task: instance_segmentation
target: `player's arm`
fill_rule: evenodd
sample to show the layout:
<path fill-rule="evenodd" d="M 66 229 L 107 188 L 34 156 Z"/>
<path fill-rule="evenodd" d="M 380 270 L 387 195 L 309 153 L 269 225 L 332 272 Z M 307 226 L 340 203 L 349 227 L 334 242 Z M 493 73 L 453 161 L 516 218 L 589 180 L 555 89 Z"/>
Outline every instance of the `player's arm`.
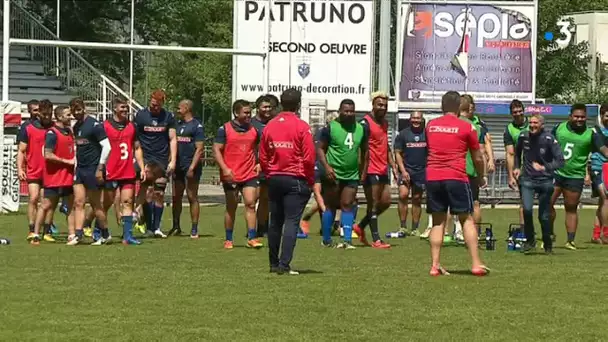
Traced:
<path fill-rule="evenodd" d="M 17 164 L 17 168 L 20 180 L 26 180 L 26 165 L 25 161 L 26 159 L 27 145 L 28 139 L 27 130 L 24 123 L 20 129 L 18 136 L 18 145 Z"/>
<path fill-rule="evenodd" d="M 608 148 L 606 145 L 608 142 L 602 133 L 598 133 L 596 129 L 597 128 L 593 128 L 592 139 L 593 150 L 598 151 L 606 158 L 608 158 Z"/>
<path fill-rule="evenodd" d="M 225 130 L 222 125 L 218 130 L 212 147 L 214 158 L 221 171 L 226 174 L 227 174 L 231 171 L 226 164 L 223 157 L 223 150 L 226 143 L 226 134 Z"/>
<path fill-rule="evenodd" d="M 96 139 L 99 143 L 102 149 L 100 155 L 100 159 L 99 164 L 97 170 L 99 172 L 103 172 L 105 166 L 111 150 L 111 146 L 106 133 L 103 127 L 103 124 L 98 123 L 93 129 L 94 135 Z"/>
<path fill-rule="evenodd" d="M 205 138 L 203 126 L 199 123 L 194 133 L 195 149 L 193 159 L 189 168 L 190 171 L 194 171 L 194 170 L 202 160 L 203 153 L 204 147 L 204 142 Z"/>
<path fill-rule="evenodd" d="M 563 167 L 565 165 L 565 161 L 563 153 L 560 146 L 555 138 L 551 137 L 547 137 L 548 141 L 553 158 L 551 162 L 547 163 L 545 166 L 545 170 L 548 172 L 553 172 L 553 171 Z"/>
<path fill-rule="evenodd" d="M 321 128 L 319 135 L 319 140 L 316 148 L 317 156 L 324 169 L 326 170 L 326 176 L 332 181 L 335 177 L 335 173 L 332 167 L 328 163 L 326 156 L 326 153 L 330 142 L 331 136 L 330 129 L 329 125 Z"/>
<path fill-rule="evenodd" d="M 69 160 L 67 159 L 60 158 L 54 153 L 57 145 L 57 137 L 54 131 L 48 130 L 45 137 L 44 156 L 45 160 L 51 162 L 69 165 L 73 166 L 75 163 L 74 159 Z"/>
<path fill-rule="evenodd" d="M 139 140 L 135 139 L 133 143 L 134 150 L 134 154 L 136 161 L 137 164 L 142 173 L 144 173 L 145 167 L 143 152 Z"/>
<path fill-rule="evenodd" d="M 515 148 L 513 140 L 511 135 L 508 130 L 509 129 L 506 129 L 503 135 L 503 139 L 506 153 L 506 160 L 508 176 L 509 178 L 513 178 L 514 161 L 515 155 Z"/>
<path fill-rule="evenodd" d="M 264 173 L 268 173 L 268 149 L 267 151 L 268 145 L 267 141 L 268 139 L 266 133 L 264 133 L 268 131 L 266 128 L 262 133 L 262 135 L 260 139 L 260 143 L 258 147 L 258 161 L 261 169 Z"/>
<path fill-rule="evenodd" d="M 369 162 L 369 144 L 368 146 L 369 136 L 366 130 L 364 130 L 364 132 L 362 142 L 360 146 L 360 157 L 359 170 L 360 180 L 362 181 L 366 178 L 366 174 Z"/>
<path fill-rule="evenodd" d="M 523 160 L 522 162 L 523 154 L 522 156 L 523 150 L 524 140 L 525 138 L 524 133 L 521 133 L 519 137 L 516 145 L 514 149 L 515 150 L 514 155 L 513 166 L 513 170 L 511 170 L 512 173 L 514 169 L 515 170 L 520 170 L 522 166 Z"/>
<path fill-rule="evenodd" d="M 314 167 L 316 159 L 315 146 L 314 141 L 311 130 L 309 125 L 303 121 L 300 121 L 301 128 L 300 129 L 300 139 L 303 158 L 302 163 L 303 161 L 304 172 L 306 176 L 309 186 L 313 186 L 315 182 L 314 171 Z"/>
<path fill-rule="evenodd" d="M 174 171 L 177 160 L 177 138 L 175 125 L 173 122 L 169 127 L 168 131 L 169 137 L 170 150 L 170 154 L 169 169 Z"/>
<path fill-rule="evenodd" d="M 490 134 L 485 125 L 484 125 L 482 129 L 483 129 L 484 139 L 485 142 L 484 147 L 485 155 L 487 163 L 487 171 L 486 175 L 489 172 L 494 172 L 495 170 L 495 162 L 493 150 L 492 139 Z"/>
<path fill-rule="evenodd" d="M 402 133 L 400 132 L 395 139 L 394 144 L 394 150 L 396 163 L 401 174 L 404 175 L 406 172 L 404 164 L 404 160 L 403 156 L 405 149 L 405 140 Z"/>
<path fill-rule="evenodd" d="M 482 125 L 480 128 L 481 131 L 479 135 L 479 141 L 480 149 L 482 152 L 483 161 L 484 167 L 484 172 L 479 175 L 482 177 L 487 177 L 487 173 L 488 173 L 490 168 L 489 161 L 487 157 L 486 149 L 487 143 L 486 137 L 487 135 L 487 131 Z"/>

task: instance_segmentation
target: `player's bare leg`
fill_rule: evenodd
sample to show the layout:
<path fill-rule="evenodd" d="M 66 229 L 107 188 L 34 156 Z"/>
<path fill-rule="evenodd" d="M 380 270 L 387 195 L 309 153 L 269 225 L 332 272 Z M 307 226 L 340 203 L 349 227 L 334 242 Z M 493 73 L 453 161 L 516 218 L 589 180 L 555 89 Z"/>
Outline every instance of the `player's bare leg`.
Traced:
<path fill-rule="evenodd" d="M 413 236 L 418 236 L 419 234 L 418 228 L 419 226 L 422 213 L 422 200 L 423 190 L 418 188 L 414 187 L 412 193 L 412 222 L 411 231 L 408 233 Z"/>
<path fill-rule="evenodd" d="M 70 194 L 67 198 L 67 210 L 68 232 L 68 238 L 67 245 L 77 245 L 81 241 L 82 231 L 78 232 L 78 227 L 76 224 L 76 213 L 74 209 L 74 195 Z"/>
<path fill-rule="evenodd" d="M 190 238 L 197 239 L 199 238 L 198 227 L 200 212 L 200 205 L 198 197 L 199 181 L 196 179 L 187 179 L 186 193 L 190 206 L 191 228 Z"/>
<path fill-rule="evenodd" d="M 314 215 L 315 213 L 319 212 L 319 207 L 317 202 L 315 201 L 309 209 L 303 214 L 302 219 L 300 223 L 300 227 L 303 233 L 308 234 L 310 233 L 310 220 Z M 316 183 L 315 186 L 319 186 L 320 188 L 321 184 Z"/>
<path fill-rule="evenodd" d="M 227 249 L 233 249 L 233 234 L 235 219 L 236 212 L 238 204 L 238 192 L 236 188 L 232 190 L 225 190 L 225 203 L 224 224 L 226 239 L 225 237 L 224 248 Z"/>
<path fill-rule="evenodd" d="M 554 191 L 551 198 L 550 207 L 550 216 L 551 228 L 552 232 L 553 240 L 555 235 L 554 230 L 554 225 L 556 217 L 555 205 L 557 201 L 557 200 L 562 194 L 562 188 L 560 187 L 554 186 Z"/>
<path fill-rule="evenodd" d="M 86 189 L 84 184 L 74 184 L 73 189 L 73 202 L 74 222 L 78 234 L 83 233 L 84 224 L 86 213 L 85 215 L 85 210 L 87 195 Z M 83 239 L 83 235 L 79 235 L 79 239 Z"/>
<path fill-rule="evenodd" d="M 29 232 L 27 236 L 27 240 L 30 241 L 35 237 L 35 228 L 34 230 L 38 208 L 39 203 L 41 198 L 41 188 L 40 184 L 32 182 L 28 184 L 28 196 L 29 194 L 28 203 L 28 216 Z"/>
<path fill-rule="evenodd" d="M 367 241 L 364 232 L 364 228 L 366 221 L 369 222 L 370 228 L 372 235 L 372 241 L 371 246 L 374 248 L 390 248 L 390 244 L 383 242 L 379 235 L 377 217 L 390 206 L 390 188 L 385 184 L 377 183 L 370 186 L 364 187 L 367 201 L 368 199 L 366 216 L 360 223 L 359 227 L 355 227 L 355 231 L 359 236 L 360 241 L 366 245 Z"/>
<path fill-rule="evenodd" d="M 169 236 L 174 235 L 179 236 L 182 232 L 180 222 L 182 210 L 182 200 L 186 185 L 183 180 L 174 179 L 172 183 L 172 212 L 173 226 L 171 230 L 166 234 Z"/>
<path fill-rule="evenodd" d="M 121 225 L 121 201 L 120 192 L 118 191 L 109 192 L 110 196 L 109 198 L 105 193 L 109 190 L 105 190 L 104 193 L 104 206 L 106 214 L 106 218 L 110 207 L 110 200 L 112 200 L 113 207 L 117 225 L 120 227 Z M 107 201 L 107 205 L 106 202 L 105 202 L 108 197 Z"/>
<path fill-rule="evenodd" d="M 578 225 L 578 214 L 577 210 L 580 202 L 581 193 L 579 192 L 563 189 L 562 192 L 564 200 L 565 214 L 565 224 L 567 232 L 567 239 L 566 248 L 572 250 L 576 250 L 575 241 L 575 237 Z"/>
<path fill-rule="evenodd" d="M 242 195 L 244 204 L 245 214 L 245 218 L 248 230 L 248 238 L 247 247 L 254 248 L 260 248 L 264 245 L 257 239 L 256 220 L 257 222 L 256 211 L 256 206 L 258 191 L 256 187 L 246 187 L 248 186 L 242 188 Z"/>
<path fill-rule="evenodd" d="M 34 229 L 34 235 L 35 235 L 31 241 L 31 244 L 38 245 L 40 241 L 40 235 L 41 229 L 46 229 L 48 224 L 50 226 L 50 219 L 48 223 L 47 221 L 49 217 L 52 219 L 52 215 L 47 215 L 50 211 L 55 212 L 59 199 L 58 195 L 51 197 L 46 197 L 42 199 L 40 207 L 37 211 Z"/>
<path fill-rule="evenodd" d="M 473 219 L 475 224 L 477 225 L 481 223 L 482 221 L 482 215 L 481 211 L 480 202 L 478 201 L 474 201 L 473 204 Z"/>
<path fill-rule="evenodd" d="M 409 197 L 410 193 L 410 189 L 409 184 L 400 184 L 398 189 L 399 193 L 398 208 L 398 213 L 400 221 L 400 232 L 407 234 L 407 227 L 408 205 Z M 412 210 L 413 212 L 413 207 Z"/>
<path fill-rule="evenodd" d="M 261 238 L 266 235 L 268 230 L 269 210 L 268 185 L 264 183 L 261 183 L 257 190 L 258 192 L 257 196 L 258 198 L 258 204 L 256 213 L 257 219 L 257 237 Z"/>
<path fill-rule="evenodd" d="M 479 256 L 478 247 L 478 234 L 475 222 L 471 214 L 459 214 L 458 218 L 463 228 L 463 232 L 466 245 L 470 255 L 471 261 L 471 267 L 473 274 L 478 275 L 485 275 L 487 272 L 487 268 L 483 264 Z"/>
<path fill-rule="evenodd" d="M 429 237 L 429 241 L 431 249 L 431 267 L 430 276 L 436 276 L 445 274 L 449 274 L 441 265 L 440 261 L 441 249 L 443 242 L 447 221 L 448 214 L 446 213 L 437 212 L 432 214 L 432 219 L 433 225 L 430 232 Z"/>

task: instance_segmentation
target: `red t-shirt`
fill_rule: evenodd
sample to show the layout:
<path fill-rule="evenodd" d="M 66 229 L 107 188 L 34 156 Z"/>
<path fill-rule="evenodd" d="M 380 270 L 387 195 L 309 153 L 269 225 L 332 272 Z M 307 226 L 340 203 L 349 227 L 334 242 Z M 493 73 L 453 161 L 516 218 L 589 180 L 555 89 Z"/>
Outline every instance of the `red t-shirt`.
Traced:
<path fill-rule="evenodd" d="M 136 174 L 133 159 L 133 154 L 136 131 L 135 127 L 130 121 L 125 124 L 120 124 L 111 119 L 109 119 L 104 122 L 104 129 L 110 143 L 111 150 L 107 160 L 106 169 L 106 178 L 108 181 L 127 180 L 135 180 Z"/>
<path fill-rule="evenodd" d="M 468 122 L 463 120 L 452 114 L 447 114 L 435 119 L 431 120 L 426 127 L 426 134 L 428 153 L 426 174 L 428 181 L 455 180 L 468 182 L 468 177 L 466 173 L 466 155 L 469 150 L 479 150 L 480 147 L 475 127 Z"/>
<path fill-rule="evenodd" d="M 246 132 L 237 132 L 230 121 L 224 124 L 226 139 L 222 153 L 224 161 L 227 167 L 232 170 L 233 176 L 233 182 L 238 183 L 245 182 L 256 177 L 255 166 L 256 168 L 255 151 L 258 138 L 258 133 L 252 124 Z M 222 181 L 226 180 L 220 169 L 220 177 Z"/>
<path fill-rule="evenodd" d="M 369 156 L 369 162 L 367 172 L 368 175 L 388 175 L 388 123 L 385 119 L 382 123 L 377 123 L 372 116 L 372 114 L 369 114 L 364 117 L 366 123 L 369 128 L 368 144 Z"/>
<path fill-rule="evenodd" d="M 23 141 L 27 143 L 26 158 L 27 169 L 26 174 L 27 180 L 42 180 L 45 163 L 44 156 L 44 147 L 47 128 L 38 125 L 40 123 L 30 123 L 25 127 L 26 131 L 27 141 Z"/>

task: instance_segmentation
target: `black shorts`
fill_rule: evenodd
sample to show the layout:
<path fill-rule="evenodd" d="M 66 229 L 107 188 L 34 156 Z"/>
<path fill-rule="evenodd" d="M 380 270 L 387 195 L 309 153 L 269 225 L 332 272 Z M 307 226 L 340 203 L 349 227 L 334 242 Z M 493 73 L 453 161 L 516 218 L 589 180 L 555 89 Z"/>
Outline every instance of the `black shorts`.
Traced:
<path fill-rule="evenodd" d="M 258 175 L 259 186 L 260 185 L 264 185 L 264 187 L 267 183 L 266 175 L 262 172 L 261 171 Z"/>
<path fill-rule="evenodd" d="M 89 166 L 85 167 L 76 167 L 75 174 L 74 185 L 82 185 L 88 190 L 98 190 L 103 188 L 103 184 L 99 184 L 96 177 L 97 166 Z"/>
<path fill-rule="evenodd" d="M 43 180 L 41 179 L 27 179 L 26 181 L 28 185 L 31 184 L 37 184 L 41 186 L 42 186 L 43 182 Z"/>
<path fill-rule="evenodd" d="M 111 181 L 107 180 L 105 183 L 105 188 L 110 190 L 125 189 L 131 189 L 135 190 L 136 186 L 136 179 L 133 179 L 129 180 L 117 180 Z"/>
<path fill-rule="evenodd" d="M 398 186 L 406 186 L 410 187 L 413 191 L 417 192 L 421 192 L 425 190 L 426 184 L 426 176 L 425 172 L 414 172 L 410 170 L 405 170 L 409 173 L 410 178 L 409 182 L 404 180 L 401 175 L 398 178 Z"/>
<path fill-rule="evenodd" d="M 562 175 L 555 174 L 554 179 L 554 185 L 563 189 L 566 190 L 579 193 L 582 193 L 584 186 L 584 178 L 569 178 L 561 176 Z"/>
<path fill-rule="evenodd" d="M 480 188 L 479 179 L 480 178 L 469 176 L 469 183 L 471 191 L 473 201 L 479 201 Z"/>
<path fill-rule="evenodd" d="M 177 167 L 174 173 L 173 178 L 174 180 L 179 181 L 184 183 L 186 182 L 189 165 L 185 167 Z M 201 164 L 200 164 L 195 168 L 194 173 L 194 178 L 193 178 L 196 182 L 200 182 L 201 176 L 202 178 L 202 173 L 203 169 Z"/>
<path fill-rule="evenodd" d="M 241 182 L 222 182 L 222 185 L 225 192 L 232 191 L 241 191 L 244 189 L 242 188 L 251 187 L 255 188 L 259 187 L 259 181 L 257 177 Z"/>
<path fill-rule="evenodd" d="M 388 174 L 380 175 L 372 174 L 368 174 L 364 182 L 364 186 L 370 186 L 380 184 L 389 184 L 389 178 Z"/>
<path fill-rule="evenodd" d="M 599 197 L 600 195 L 600 188 L 603 184 L 603 178 L 602 171 L 591 171 L 591 174 L 590 174 L 592 182 L 592 197 Z"/>
<path fill-rule="evenodd" d="M 69 196 L 73 194 L 73 187 L 71 186 L 67 186 L 63 187 L 45 187 L 44 190 L 44 198 L 51 198 L 64 197 Z"/>
<path fill-rule="evenodd" d="M 444 180 L 442 181 L 427 181 L 426 185 L 427 197 L 427 213 L 447 213 L 448 209 L 453 214 L 473 213 L 473 200 L 470 185 L 468 182 L 455 180 Z"/>

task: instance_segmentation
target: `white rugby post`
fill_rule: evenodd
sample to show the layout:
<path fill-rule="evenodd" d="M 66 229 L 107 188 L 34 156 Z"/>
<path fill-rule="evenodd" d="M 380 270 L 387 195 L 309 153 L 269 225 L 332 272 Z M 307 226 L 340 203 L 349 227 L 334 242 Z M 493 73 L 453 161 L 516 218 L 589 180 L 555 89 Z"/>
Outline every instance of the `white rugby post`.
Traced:
<path fill-rule="evenodd" d="M 3 56 L 2 67 L 3 65 L 2 73 L 2 101 L 9 101 L 9 82 L 10 40 L 10 0 L 4 0 L 3 5 Z M 3 129 L 0 129 L 0 146 L 4 145 L 3 144 Z M 0 127 L 4 127 L 4 117 L 2 112 L 0 120 Z"/>
<path fill-rule="evenodd" d="M 133 93 L 133 83 L 134 61 L 134 52 L 132 49 L 130 52 L 130 62 L 129 85 L 129 95 L 130 101 L 132 101 Z M 131 0 L 131 7 L 130 30 L 130 44 L 133 45 L 134 43 L 134 30 L 135 8 L 135 0 Z"/>
<path fill-rule="evenodd" d="M 61 4 L 61 0 L 57 0 L 56 5 L 56 35 L 59 39 L 60 35 L 60 24 Z M 56 66 L 56 76 L 59 77 L 60 69 L 60 54 L 59 47 L 56 47 L 55 52 L 56 58 L 55 62 Z"/>

